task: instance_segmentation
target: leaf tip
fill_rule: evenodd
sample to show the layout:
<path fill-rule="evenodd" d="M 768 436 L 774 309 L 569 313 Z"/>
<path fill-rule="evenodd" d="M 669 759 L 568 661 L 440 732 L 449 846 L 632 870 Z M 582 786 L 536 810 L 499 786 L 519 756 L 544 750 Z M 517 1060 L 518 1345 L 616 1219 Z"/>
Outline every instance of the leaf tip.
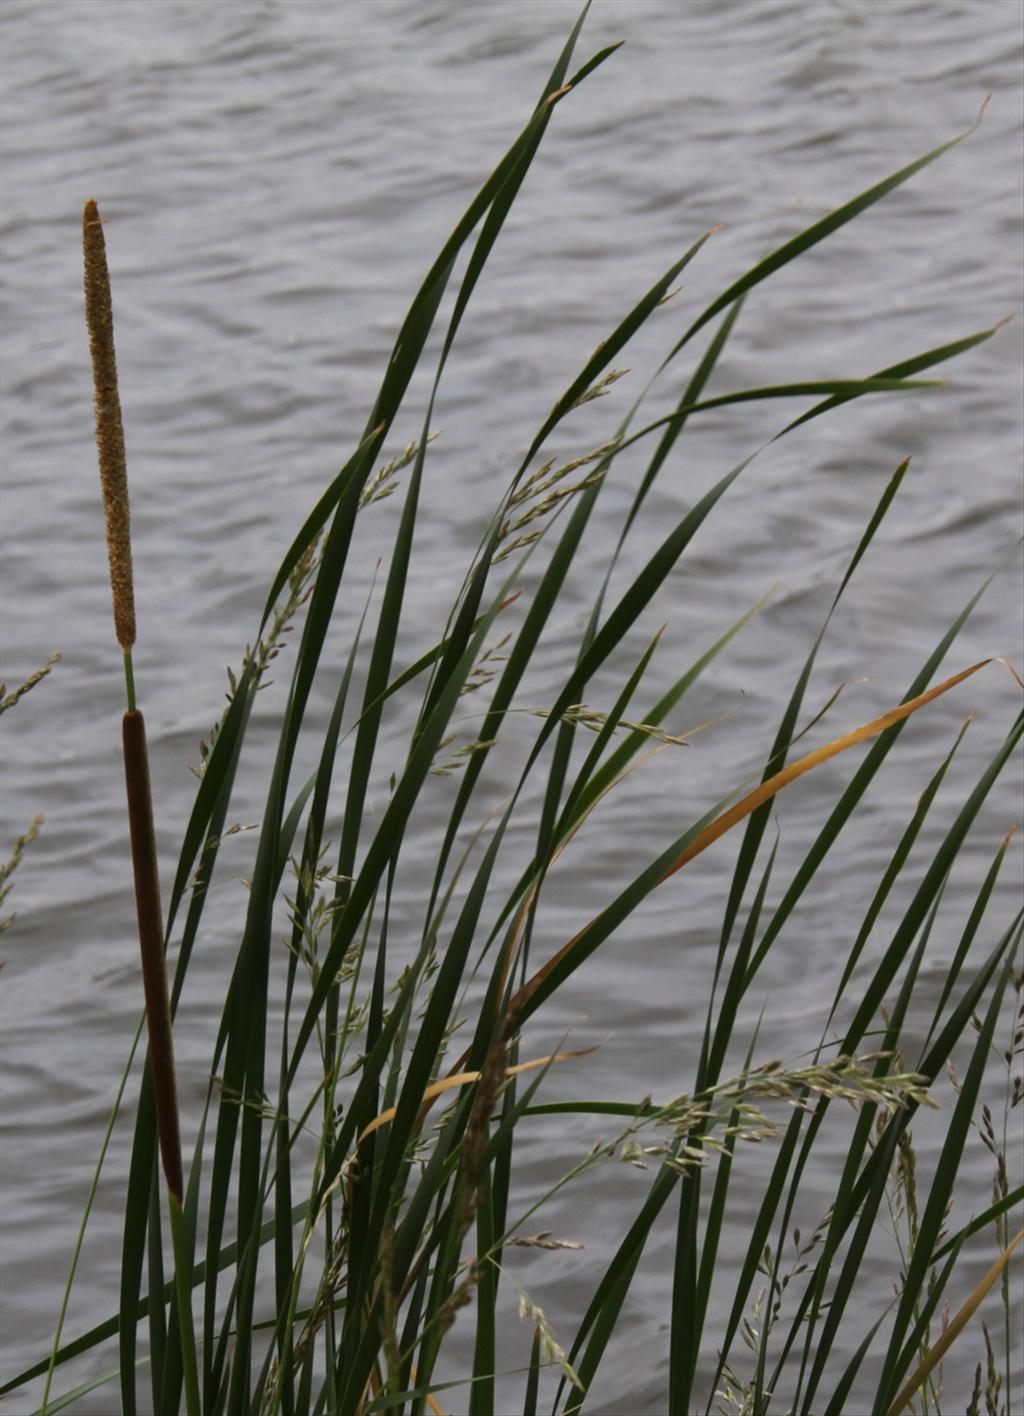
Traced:
<path fill-rule="evenodd" d="M 1024 690 L 1024 680 L 1011 662 L 1007 659 L 1003 657 L 996 657 L 995 661 L 1003 665 L 1008 671 L 1020 687 Z"/>
<path fill-rule="evenodd" d="M 544 101 L 544 107 L 549 110 L 562 98 L 572 90 L 573 85 L 570 83 L 563 86 L 549 95 Z"/>

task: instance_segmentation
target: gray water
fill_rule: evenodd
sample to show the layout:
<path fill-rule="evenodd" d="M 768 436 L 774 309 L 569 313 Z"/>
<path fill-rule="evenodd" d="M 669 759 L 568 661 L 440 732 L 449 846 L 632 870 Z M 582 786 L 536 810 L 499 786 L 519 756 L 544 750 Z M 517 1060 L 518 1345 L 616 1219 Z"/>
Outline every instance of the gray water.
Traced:
<path fill-rule="evenodd" d="M 223 705 L 224 673 L 254 634 L 266 587 L 291 537 L 361 430 L 401 316 L 441 242 L 527 116 L 577 11 L 576 0 L 191 3 L 179 0 L 3 0 L 3 639 L 9 687 L 61 650 L 56 671 L 5 719 L 3 855 L 36 812 L 47 820 L 14 880 L 15 926 L 4 936 L 3 1373 L 7 1378 L 48 1346 L 71 1243 L 139 1006 L 118 752 L 122 688 L 111 631 L 81 297 L 79 226 L 83 198 L 101 202 L 112 271 L 132 492 L 139 623 L 136 671 L 149 728 L 166 884 L 196 784 L 187 767 Z M 724 222 L 626 361 L 635 371 L 610 399 L 578 413 L 551 449 L 572 455 L 598 444 L 695 312 L 771 245 L 972 122 L 986 93 L 993 97 L 979 132 L 889 200 L 768 283 L 748 301 L 714 390 L 826 375 L 855 376 L 1017 314 L 1017 322 L 949 368 L 947 391 L 858 403 L 790 438 L 751 465 L 670 578 L 642 627 L 667 625 L 647 702 L 777 581 L 774 599 L 688 697 L 678 729 L 727 713 L 725 722 L 609 799 L 552 884 L 544 939 L 557 946 L 729 786 L 760 766 L 789 689 L 885 480 L 909 452 L 914 466 L 823 647 L 808 704 L 856 677 L 827 721 L 838 733 L 896 703 L 939 637 L 991 569 L 1010 557 L 948 659 L 949 672 L 992 654 L 1020 660 L 1021 288 L 1022 19 L 1016 0 L 959 3 L 847 0 L 595 0 L 578 57 L 623 38 L 627 46 L 562 105 L 479 289 L 441 390 L 400 663 L 432 643 L 489 510 L 552 401 L 640 293 L 707 228 Z M 601 1050 L 548 1082 L 550 1096 L 672 1096 L 691 1082 L 722 899 L 736 845 L 725 842 L 660 893 L 535 1022 L 531 1053 L 562 1039 Z M 920 792 L 965 715 L 978 713 L 924 843 L 925 850 L 1003 736 L 1020 696 L 1010 677 L 994 665 L 914 721 L 767 966 L 743 1017 L 766 1011 L 758 1054 L 796 1060 L 818 1035 L 845 941 Z M 638 1171 L 610 1166 L 551 1206 L 537 1224 L 588 1244 L 583 1253 L 538 1255 L 514 1270 L 565 1340 L 648 1183 Z M 792 406 L 761 404 L 693 426 L 653 493 L 615 583 L 619 589 L 686 505 L 792 415 Z M 663 1412 L 672 1232 L 668 1216 L 651 1245 L 591 1410 Z M 249 858 L 242 835 L 228 856 L 177 1028 L 186 1115 L 196 1111 Z M 116 1131 L 65 1330 L 69 1336 L 115 1310 L 127 1125 Z M 1019 772 L 991 794 L 948 892 L 948 912 L 920 986 L 926 1010 L 987 861 L 1021 811 Z M 786 882 L 853 766 L 844 758 L 779 800 L 780 882 Z M 535 703 L 550 701 L 593 591 L 593 561 L 574 574 L 543 656 Z M 595 1131 L 584 1125 L 539 1133 L 522 1149 L 522 1195 L 535 1194 L 589 1149 Z M 364 585 L 394 526 L 398 497 L 368 517 L 355 563 Z M 948 1410 L 961 1409 L 982 1341 L 975 1326 L 947 1368 Z M 1019 846 L 998 886 L 986 948 L 1020 898 Z M 607 550 L 637 477 L 626 468 L 601 496 Z M 843 1329 L 847 1352 L 856 1346 L 888 1291 L 882 1274 Z M 971 1142 L 966 1213 L 988 1202 L 991 1158 Z M 263 788 L 258 770 L 243 773 L 235 820 L 257 820 Z M 993 1259 L 981 1243 L 962 1267 L 954 1308 Z M 508 1366 L 525 1362 L 529 1335 L 509 1304 Z M 808 1187 L 806 1231 L 820 1218 L 830 1182 L 828 1169 Z M 736 1190 L 740 1205 L 756 1203 L 766 1146 Z M 396 447 L 419 426 L 424 386 L 416 383 Z M 267 696 L 256 744 L 270 742 L 277 699 Z M 109 1387 L 78 1402 L 80 1412 L 111 1411 Z M 114 1364 L 104 1356 L 75 1368 L 76 1381 Z M 28 1412 L 36 1387 L 7 1406 Z"/>

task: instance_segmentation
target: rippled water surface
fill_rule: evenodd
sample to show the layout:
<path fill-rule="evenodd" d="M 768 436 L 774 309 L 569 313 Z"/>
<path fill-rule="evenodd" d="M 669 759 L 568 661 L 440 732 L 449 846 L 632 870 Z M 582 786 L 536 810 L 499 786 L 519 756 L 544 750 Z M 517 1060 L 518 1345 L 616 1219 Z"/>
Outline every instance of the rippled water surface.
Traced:
<path fill-rule="evenodd" d="M 64 660 L 6 719 L 3 855 L 35 813 L 47 820 L 15 878 L 16 925 L 4 936 L 3 1376 L 13 1374 L 48 1344 L 73 1234 L 139 1006 L 116 724 L 123 694 L 110 622 L 81 297 L 79 226 L 83 198 L 100 201 L 112 270 L 131 483 L 140 630 L 135 666 L 150 734 L 166 882 L 196 785 L 187 768 L 223 704 L 224 671 L 254 634 L 265 590 L 294 532 L 361 432 L 401 317 L 444 237 L 526 118 L 576 14 L 576 0 L 268 0 L 210 5 L 183 0 L 3 0 L 3 626 L 6 681 L 16 685 L 58 649 Z M 723 224 L 630 353 L 631 376 L 564 426 L 551 450 L 574 455 L 599 443 L 696 312 L 774 243 L 974 121 L 986 93 L 993 97 L 979 131 L 889 199 L 750 297 L 711 391 L 833 375 L 855 377 L 1021 312 L 1021 10 L 1014 0 L 595 0 L 579 55 L 624 38 L 627 45 L 562 104 L 479 287 L 440 390 L 399 663 L 432 644 L 491 508 L 552 401 L 637 297 L 706 229 Z M 692 691 L 677 730 L 726 713 L 725 721 L 608 799 L 551 884 L 543 942 L 559 944 L 730 786 L 761 766 L 788 692 L 886 480 L 907 453 L 913 468 L 823 647 L 807 701 L 816 707 L 853 678 L 828 722 L 841 732 L 898 701 L 939 637 L 992 569 L 1006 562 L 946 661 L 950 672 L 991 654 L 1020 660 L 1021 321 L 948 367 L 949 389 L 858 403 L 804 429 L 758 459 L 707 522 L 626 649 L 666 624 L 649 701 L 777 581 L 770 604 Z M 725 842 L 652 900 L 535 1022 L 532 1051 L 564 1036 L 601 1050 L 558 1079 L 567 1096 L 674 1094 L 690 1085 L 733 846 Z M 1003 737 L 1019 698 L 1010 676 L 993 666 L 914 721 L 763 972 L 742 1036 L 765 1008 L 758 1054 L 796 1060 L 818 1037 L 841 951 L 916 799 L 965 715 L 978 713 L 924 844 L 927 848 Z M 612 1166 L 551 1207 L 543 1226 L 588 1244 L 582 1254 L 540 1255 L 519 1272 L 566 1337 L 648 1182 L 639 1172 Z M 695 421 L 659 478 L 613 582 L 619 591 L 688 504 L 804 405 L 759 403 Z M 663 1411 L 673 1235 L 668 1221 L 654 1236 L 591 1410 Z M 250 861 L 244 835 L 228 855 L 177 1028 L 186 1112 L 197 1109 Z M 551 702 L 642 468 L 623 459 L 599 501 L 601 530 L 569 582 L 526 703 Z M 70 1335 L 116 1308 L 120 1202 L 129 1130 L 116 1130 L 67 1324 Z M 949 888 L 948 930 L 964 918 L 992 851 L 1021 812 L 1019 772 L 991 795 Z M 853 768 L 842 759 L 779 801 L 780 882 L 788 879 Z M 400 509 L 396 497 L 361 521 L 354 587 L 341 607 L 332 674 Z M 550 1181 L 590 1147 L 592 1128 L 538 1132 L 520 1152 L 523 1195 Z M 232 815 L 255 822 L 279 699 L 269 692 Z M 411 840 L 396 908 L 413 921 L 433 842 Z M 997 888 L 988 947 L 1017 905 L 1021 873 L 1016 849 Z M 990 1157 L 972 1141 L 967 1208 L 978 1208 L 991 1188 Z M 924 1017 L 956 939 L 941 936 L 919 986 Z M 881 1277 L 843 1333 L 852 1352 L 887 1293 Z M 767 1160 L 764 1147 L 735 1189 L 740 1209 L 756 1200 Z M 821 1217 L 831 1181 L 827 1164 L 808 1189 L 807 1229 Z M 396 447 L 419 426 L 426 384 L 415 380 Z M 975 1332 L 962 1372 L 946 1374 L 954 1408 L 981 1349 Z M 443 814 L 451 787 L 439 780 L 425 803 L 427 827 Z M 494 805 L 518 769 L 511 749 L 487 804 Z M 508 1365 L 525 1361 L 525 1339 L 510 1317 Z M 993 1256 L 979 1247 L 960 1281 L 978 1280 Z M 109 1412 L 109 1387 L 75 1409 Z M 667 380 L 663 406 L 676 397 L 690 366 Z M 739 1255 L 741 1221 L 722 1258 Z"/>

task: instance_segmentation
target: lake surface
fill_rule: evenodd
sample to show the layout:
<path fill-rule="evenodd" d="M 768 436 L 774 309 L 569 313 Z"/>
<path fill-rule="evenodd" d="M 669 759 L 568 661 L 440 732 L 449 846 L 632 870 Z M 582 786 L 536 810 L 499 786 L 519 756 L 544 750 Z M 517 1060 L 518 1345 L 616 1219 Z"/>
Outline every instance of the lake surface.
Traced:
<path fill-rule="evenodd" d="M 11 688 L 60 650 L 56 670 L 5 718 L 3 857 L 36 812 L 46 816 L 7 901 L 19 918 L 4 938 L 3 1377 L 46 1350 L 86 1189 L 139 1007 L 119 754 L 122 684 L 111 627 L 81 293 L 80 218 L 84 198 L 100 201 L 111 264 L 132 499 L 139 624 L 136 673 L 150 734 L 165 889 L 196 784 L 188 769 L 223 704 L 224 672 L 254 635 L 267 585 L 295 531 L 360 434 L 401 317 L 441 243 L 527 117 L 578 10 L 575 1 L 360 0 L 209 5 L 175 0 L 3 0 L 2 19 L 3 674 Z M 816 708 L 855 677 L 824 725 L 838 734 L 897 703 L 933 646 L 991 569 L 1006 562 L 944 665 L 949 673 L 991 654 L 1020 662 L 1022 97 L 1020 5 L 858 0 L 595 0 L 577 57 L 624 38 L 627 45 L 562 104 L 479 288 L 441 390 L 399 664 L 431 645 L 494 501 L 551 403 L 634 301 L 706 229 L 723 224 L 625 361 L 635 372 L 558 434 L 552 450 L 574 455 L 599 443 L 696 312 L 776 242 L 969 125 L 992 94 L 979 131 L 891 198 L 759 289 L 749 300 L 711 391 L 829 376 L 854 377 L 1016 315 L 1008 329 L 943 370 L 949 389 L 859 402 L 793 436 L 755 462 L 709 521 L 643 621 L 667 626 L 648 701 L 778 581 L 771 603 L 699 682 L 675 730 L 727 713 L 727 720 L 606 804 L 553 888 L 545 926 L 558 944 L 725 791 L 761 766 L 792 683 L 884 484 L 908 453 L 913 467 L 824 644 L 807 702 Z M 551 1096 L 673 1096 L 692 1080 L 721 911 L 737 843 L 725 842 L 664 890 L 535 1021 L 531 1053 L 564 1036 L 601 1050 L 549 1083 Z M 795 1061 L 819 1036 L 839 954 L 917 798 L 966 714 L 978 713 L 922 845 L 932 844 L 1008 728 L 1020 691 L 993 665 L 912 723 L 746 1002 L 750 1025 L 766 1009 L 758 1055 Z M 583 1254 L 540 1255 L 517 1272 L 565 1340 L 649 1182 L 616 1165 L 546 1211 L 543 1227 L 588 1244 Z M 760 403 L 708 417 L 660 477 L 613 583 L 620 589 L 690 502 L 805 405 Z M 589 1411 L 664 1411 L 672 1227 L 655 1238 Z M 186 1112 L 199 1101 L 248 862 L 244 835 L 229 855 L 176 1029 Z M 65 1332 L 69 1336 L 115 1310 L 127 1124 L 116 1130 Z M 632 491 L 627 470 L 603 492 L 594 560 L 576 568 L 540 659 L 534 707 L 551 701 Z M 962 921 L 997 844 L 1022 811 L 1019 763 L 988 800 L 948 891 L 949 921 Z M 779 800 L 780 882 L 786 882 L 854 766 L 845 757 Z M 523 1193 L 550 1182 L 590 1148 L 593 1127 L 538 1132 L 521 1150 Z M 393 532 L 399 496 L 374 511 L 354 563 L 365 584 Z M 995 941 L 1020 899 L 1020 845 L 1005 866 L 981 949 Z M 946 1385 L 951 1409 L 962 1409 L 981 1340 L 973 1330 Z M 243 776 L 232 817 L 255 822 L 265 790 L 258 763 Z M 967 1208 L 988 1202 L 991 1157 L 971 1142 Z M 853 1351 L 887 1290 L 881 1277 L 843 1336 Z M 991 1244 L 964 1263 L 954 1307 L 993 1260 Z M 395 448 L 419 428 L 425 384 L 415 382 Z M 736 1194 L 754 1204 L 768 1157 L 758 1152 Z M 935 938 L 921 1008 L 956 941 Z M 256 722 L 255 754 L 273 740 L 273 694 Z M 510 1308 L 510 1366 L 529 1350 Z M 74 1408 L 108 1413 L 109 1387 Z M 36 1389 L 9 1401 L 9 1412 L 31 1411 Z M 75 1370 L 79 1380 L 113 1363 L 100 1357 Z"/>

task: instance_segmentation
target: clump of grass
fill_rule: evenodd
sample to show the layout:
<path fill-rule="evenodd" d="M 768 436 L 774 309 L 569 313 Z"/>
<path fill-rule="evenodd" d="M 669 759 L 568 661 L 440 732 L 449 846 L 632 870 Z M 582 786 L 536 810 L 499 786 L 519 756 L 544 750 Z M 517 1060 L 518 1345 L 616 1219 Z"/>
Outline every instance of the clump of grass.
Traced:
<path fill-rule="evenodd" d="M 776 728 L 763 739 L 760 782 L 739 782 L 726 762 L 720 800 L 695 800 L 654 859 L 625 858 L 626 884 L 568 940 L 553 948 L 543 927 L 546 880 L 570 841 L 601 831 L 599 804 L 631 771 L 693 735 L 670 720 L 683 697 L 754 612 L 712 641 L 658 698 L 635 710 L 661 637 L 631 647 L 630 635 L 706 520 L 762 449 L 750 449 L 671 525 L 653 525 L 646 560 L 613 604 L 611 578 L 627 535 L 640 536 L 648 493 L 692 420 L 740 403 L 812 400 L 761 447 L 861 396 L 906 396 L 935 386 L 919 376 L 993 336 L 994 325 L 899 359 L 865 378 L 851 373 L 709 395 L 706 391 L 746 300 L 761 284 L 964 140 L 966 132 L 911 162 L 771 251 L 696 313 L 615 430 L 575 456 L 546 450 L 569 413 L 623 393 L 614 362 L 705 247 L 705 233 L 657 279 L 585 362 L 525 446 L 454 596 L 442 636 L 406 665 L 396 662 L 438 388 L 480 275 L 557 110 L 613 53 L 605 49 L 569 75 L 581 16 L 522 131 L 462 215 L 410 306 L 361 436 L 286 551 L 218 724 L 200 750 L 199 783 L 155 957 L 177 945 L 171 1007 L 180 999 L 218 861 L 255 696 L 291 628 L 300 628 L 232 966 L 185 1184 L 171 1186 L 176 1288 L 165 1282 L 154 1164 L 165 1126 L 143 1089 L 126 1198 L 119 1313 L 68 1343 L 7 1384 L 12 1389 L 113 1341 L 121 1410 L 140 1410 L 137 1372 L 146 1363 L 152 1410 L 210 1413 L 342 1413 L 515 1410 L 577 1412 L 599 1396 L 610 1345 L 656 1224 L 671 1203 L 677 1215 L 664 1408 L 842 1413 L 852 1390 L 873 1387 L 872 1410 L 938 1409 L 938 1363 L 996 1283 L 1008 1314 L 1009 1214 L 1021 1198 L 1003 1137 L 979 1101 L 1008 988 L 1018 987 L 1024 913 L 997 920 L 989 903 L 1010 842 L 1001 842 L 963 926 L 943 898 L 982 805 L 1024 734 L 1019 714 L 966 794 L 943 796 L 944 827 L 934 839 L 922 832 L 965 732 L 943 747 L 881 875 L 863 882 L 864 916 L 853 921 L 818 1038 L 795 1040 L 791 1058 L 761 1062 L 741 1008 L 814 879 L 913 716 L 981 670 L 987 660 L 935 681 L 980 592 L 875 718 L 790 761 L 793 745 L 834 708 L 838 694 L 801 727 L 816 655 L 846 589 L 899 491 L 909 459 L 882 486 Z M 627 923 L 647 898 L 733 829 L 742 835 L 723 917 L 703 1031 L 685 1096 L 631 1103 L 550 1096 L 572 1051 L 530 1056 L 534 1016 Z M 520 702 L 575 557 L 595 556 L 592 526 L 624 455 L 647 460 L 613 552 L 594 567 L 592 612 L 547 704 Z M 768 833 L 775 796 L 799 778 L 861 744 L 866 752 L 782 893 Z M 540 1210 L 600 1166 L 620 1166 L 623 1222 L 608 1264 L 536 1226 Z M 583 1118 L 594 1138 L 528 1203 L 516 1186 L 519 1141 L 548 1116 Z M 350 552 L 357 516 L 399 490 L 403 499 L 378 592 L 352 626 Z M 520 1284 L 514 1262 L 523 1247 L 576 1265 L 590 1298 L 572 1336 Z M 456 267 L 461 275 L 417 438 L 389 456 L 388 442 Z M 969 1132 L 977 1115 L 998 1169 L 994 1197 L 967 1224 L 945 1231 Z M 295 781 L 295 757 L 313 687 L 332 681 L 322 654 L 330 626 L 352 629 L 311 778 Z M 960 1045 L 969 1055 L 931 1172 L 916 1162 L 911 1129 Z M 893 1302 L 868 1314 L 850 1304 L 889 1212 L 907 1229 L 892 1252 Z M 957 940 L 921 1043 L 907 1013 L 937 920 Z M 511 791 L 482 805 L 510 716 L 540 714 Z M 807 1216 L 808 1186 L 826 1123 L 846 1145 L 826 1212 Z M 980 1234 L 994 1226 L 1001 1250 L 983 1285 L 952 1313 L 953 1280 Z M 418 919 L 398 911 L 411 838 L 434 862 Z M 753 1214 L 739 1208 L 732 1179 L 760 1142 L 773 1156 Z M 97 362 L 97 419 L 117 444 L 112 349 Z M 403 752 L 385 751 L 380 727 L 390 699 L 413 708 Z M 115 608 L 130 570 L 126 504 L 110 542 Z M 587 707 L 590 680 L 628 650 L 631 659 L 606 707 Z M 1011 1397 L 994 1348 L 977 1379 L 974 1403 Z M 502 1372 L 510 1314 L 529 1323 L 519 1374 Z M 423 788 L 457 765 L 444 821 L 439 829 Z M 641 422 L 645 401 L 674 379 L 670 410 Z M 135 623 L 124 604 L 114 615 L 129 671 Z M 470 693 L 475 736 L 450 750 Z M 458 1339 L 461 1375 L 446 1380 L 442 1363 Z M 725 1233 L 740 1238 L 740 1264 L 723 1262 Z M 627 1183 L 636 1168 L 649 1176 L 639 1205 Z M 103 478 L 117 488 L 123 442 Z M 516 628 L 500 617 L 516 601 Z"/>

